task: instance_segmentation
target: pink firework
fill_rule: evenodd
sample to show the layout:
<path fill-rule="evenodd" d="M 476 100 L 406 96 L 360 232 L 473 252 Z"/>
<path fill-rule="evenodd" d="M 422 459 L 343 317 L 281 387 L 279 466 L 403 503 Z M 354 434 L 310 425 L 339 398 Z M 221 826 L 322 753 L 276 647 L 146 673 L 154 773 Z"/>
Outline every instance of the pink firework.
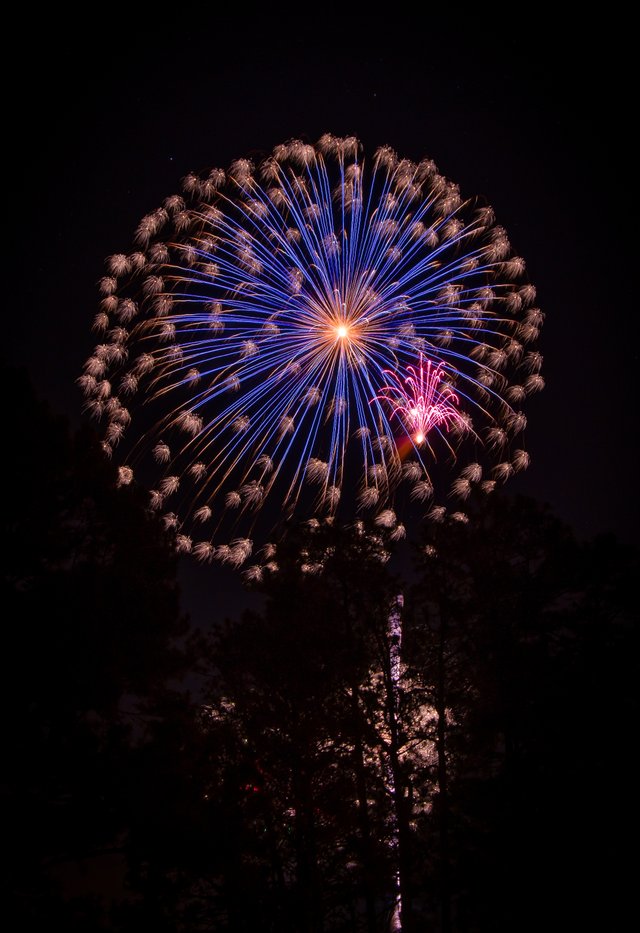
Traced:
<path fill-rule="evenodd" d="M 421 353 L 419 369 L 411 365 L 406 368 L 409 375 L 402 378 L 389 369 L 383 372 L 392 380 L 392 384 L 384 386 L 380 395 L 375 397 L 389 403 L 392 407 L 391 414 L 399 417 L 416 444 L 423 444 L 432 428 L 443 427 L 447 430 L 454 425 L 464 428 L 465 418 L 457 409 L 458 397 L 447 384 L 440 386 L 443 375 L 443 364 L 436 366 L 429 360 L 425 362 Z"/>

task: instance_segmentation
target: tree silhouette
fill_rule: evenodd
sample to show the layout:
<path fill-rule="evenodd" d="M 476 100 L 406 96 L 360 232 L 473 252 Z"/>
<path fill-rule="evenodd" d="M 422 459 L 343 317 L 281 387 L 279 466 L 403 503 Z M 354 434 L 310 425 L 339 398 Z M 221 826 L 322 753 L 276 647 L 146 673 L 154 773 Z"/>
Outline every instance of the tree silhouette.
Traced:
<path fill-rule="evenodd" d="M 10 411 L 11 473 L 3 516 L 7 554 L 3 565 L 5 764 L 1 791 L 8 863 L 3 875 L 6 909 L 21 916 L 23 928 L 55 923 L 69 930 L 256 930 L 304 933 L 432 929 L 438 933 L 623 927 L 633 891 L 626 848 L 636 842 L 628 823 L 635 792 L 633 762 L 637 660 L 634 638 L 636 554 L 607 537 L 582 545 L 547 509 L 530 500 L 497 498 L 470 505 L 469 521 L 427 525 L 418 549 L 413 589 L 388 572 L 385 532 L 359 523 L 347 530 L 327 523 L 291 530 L 263 584 L 265 609 L 227 622 L 213 615 L 210 634 L 195 639 L 180 611 L 171 538 L 142 505 L 135 488 L 116 489 L 114 471 L 89 432 L 73 435 L 36 400 L 23 374 L 5 371 L 3 388 L 17 401 Z M 197 671 L 207 685 L 197 699 L 178 687 L 180 676 Z"/>
<path fill-rule="evenodd" d="M 281 572 L 268 584 L 265 618 L 248 615 L 238 624 L 230 625 L 216 638 L 212 653 L 217 670 L 211 693 L 211 734 L 233 726 L 238 737 L 234 764 L 243 812 L 260 813 L 259 832 L 268 843 L 269 856 L 262 852 L 262 883 L 252 879 L 252 891 L 275 884 L 277 892 L 268 915 L 264 902 L 261 908 L 263 929 L 339 929 L 362 912 L 368 930 L 379 929 L 377 915 L 384 910 L 383 890 L 392 891 L 386 826 L 374 836 L 371 827 L 371 805 L 379 812 L 389 810 L 384 781 L 371 752 L 378 742 L 364 690 L 386 625 L 394 587 L 380 563 L 380 543 L 332 528 L 293 537 L 281 556 Z M 254 908 L 235 895 L 247 885 L 245 880 L 228 888 L 228 910 L 239 903 L 245 912 Z M 317 574 L 301 573 L 300 562 L 322 568 Z M 251 928 L 253 916 L 235 921 L 238 929 Z M 228 789 L 229 775 L 218 785 Z"/>
<path fill-rule="evenodd" d="M 146 513 L 134 492 L 115 489 L 114 473 L 89 432 L 74 435 L 37 400 L 23 372 L 2 371 L 3 390 L 14 399 L 8 415 L 12 442 L 8 494 L 3 512 L 4 540 L 11 543 L 3 566 L 2 593 L 5 610 L 3 700 L 6 764 L 3 783 L 4 825 L 9 858 L 4 880 L 8 887 L 7 904 L 32 923 L 57 916 L 64 924 L 95 925 L 103 911 L 98 900 L 124 894 L 130 750 L 144 729 L 145 707 L 166 692 L 168 680 L 182 675 L 188 659 L 185 647 L 186 624 L 179 611 L 175 564 L 161 528 Z M 100 876 L 92 886 L 90 875 Z"/>
<path fill-rule="evenodd" d="M 614 825 L 595 827 L 586 820 L 585 774 L 614 766 L 606 742 L 594 741 L 594 734 L 626 733 L 633 680 L 629 657 L 622 658 L 630 643 L 632 611 L 629 584 L 633 574 L 633 556 L 610 540 L 583 547 L 547 510 L 527 499 L 497 499 L 476 511 L 468 525 L 431 526 L 421 554 L 422 577 L 414 606 L 414 637 L 434 702 L 438 710 L 439 761 L 435 815 L 439 837 L 439 895 L 442 930 L 481 930 L 557 928 L 593 919 L 600 911 L 605 927 L 610 921 L 613 900 L 620 904 L 624 893 L 602 861 L 616 833 Z M 616 724 L 599 712 L 606 696 L 618 698 Z M 593 887 L 588 903 L 581 894 L 587 877 Z"/>

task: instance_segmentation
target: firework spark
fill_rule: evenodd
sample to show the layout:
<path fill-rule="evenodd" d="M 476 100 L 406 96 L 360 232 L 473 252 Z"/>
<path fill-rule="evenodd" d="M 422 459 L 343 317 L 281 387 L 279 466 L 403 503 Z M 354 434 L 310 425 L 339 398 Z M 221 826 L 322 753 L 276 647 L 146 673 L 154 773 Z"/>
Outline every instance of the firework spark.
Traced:
<path fill-rule="evenodd" d="M 391 381 L 391 385 L 385 385 L 377 398 L 388 402 L 391 408 L 391 415 L 398 416 L 416 445 L 423 445 L 432 429 L 448 429 L 454 425 L 463 431 L 467 424 L 457 408 L 459 401 L 458 397 L 448 385 L 439 386 L 443 376 L 443 364 L 434 365 L 429 359 L 425 362 L 420 352 L 418 369 L 411 365 L 407 367 L 408 376 L 402 377 L 396 372 L 388 370 L 382 371 Z"/>
<path fill-rule="evenodd" d="M 240 158 L 227 169 L 185 177 L 182 190 L 140 221 L 132 253 L 111 256 L 99 285 L 103 300 L 92 325 L 100 337 L 79 381 L 90 413 L 104 423 L 104 451 L 118 454 L 121 483 L 142 482 L 151 489 L 150 503 L 177 532 L 180 550 L 238 565 L 251 555 L 253 536 L 264 540 L 279 518 L 320 519 L 358 508 L 375 510 L 373 516 L 383 528 L 396 513 L 398 484 L 408 484 L 407 503 L 443 517 L 433 464 L 458 464 L 452 493 L 465 499 L 473 487 L 488 490 L 524 466 L 522 400 L 543 386 L 540 354 L 531 348 L 542 322 L 533 286 L 523 280 L 525 262 L 513 254 L 505 230 L 496 224 L 491 209 L 476 200 L 463 200 L 457 186 L 439 174 L 433 161 L 409 162 L 385 146 L 365 161 L 358 140 L 324 135 L 314 147 L 296 140 L 282 145 L 257 165 Z M 399 421 L 407 437 L 396 438 Z M 464 473 L 470 461 L 479 469 Z"/>

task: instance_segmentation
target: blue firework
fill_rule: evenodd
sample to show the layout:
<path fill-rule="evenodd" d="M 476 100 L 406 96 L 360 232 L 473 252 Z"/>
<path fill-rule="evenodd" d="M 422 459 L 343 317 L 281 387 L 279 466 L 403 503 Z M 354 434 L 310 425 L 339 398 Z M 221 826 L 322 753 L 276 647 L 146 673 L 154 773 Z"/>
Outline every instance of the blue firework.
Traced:
<path fill-rule="evenodd" d="M 457 186 L 443 177 L 430 159 L 413 164 L 383 146 L 368 163 L 357 140 L 323 136 L 315 147 L 295 140 L 279 147 L 256 167 L 244 158 L 202 176 L 187 175 L 182 194 L 172 196 L 138 225 L 135 252 L 109 257 L 95 329 L 103 334 L 80 379 L 90 412 L 105 423 L 104 450 L 121 455 L 120 482 L 129 483 L 137 476 L 150 485 L 150 503 L 176 531 L 178 547 L 201 558 L 245 563 L 258 539 L 283 520 L 294 517 L 313 521 L 366 509 L 397 538 L 404 532 L 395 512 L 399 486 L 407 485 L 406 501 L 440 518 L 442 495 L 466 498 L 475 485 L 487 492 L 529 462 L 520 440 L 527 422 L 520 406 L 526 395 L 543 387 L 540 354 L 532 349 L 542 321 L 533 286 L 524 280 L 524 261 L 513 255 L 505 230 L 495 223 L 492 209 L 476 200 L 463 200 Z M 424 363 L 438 373 L 438 393 L 456 403 L 455 415 L 431 422 L 427 433 L 415 430 L 411 398 L 402 395 L 408 376 Z M 268 545 L 264 554 L 267 565 L 274 552 Z"/>

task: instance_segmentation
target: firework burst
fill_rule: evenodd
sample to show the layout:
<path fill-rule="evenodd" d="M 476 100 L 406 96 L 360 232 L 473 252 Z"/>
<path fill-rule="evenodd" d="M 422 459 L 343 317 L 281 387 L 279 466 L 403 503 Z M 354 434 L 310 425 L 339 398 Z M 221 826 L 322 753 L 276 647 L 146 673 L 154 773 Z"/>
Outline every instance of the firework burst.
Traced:
<path fill-rule="evenodd" d="M 443 364 L 434 365 L 429 359 L 425 362 L 420 351 L 418 369 L 410 365 L 407 368 L 408 375 L 404 377 L 393 371 L 385 370 L 383 374 L 391 380 L 391 385 L 385 385 L 377 398 L 388 403 L 391 409 L 391 414 L 399 417 L 410 437 L 416 445 L 424 444 L 432 430 L 449 430 L 452 426 L 462 431 L 466 430 L 468 425 L 463 415 L 457 409 L 459 398 L 448 385 L 439 386 L 443 376 Z"/>
<path fill-rule="evenodd" d="M 142 482 L 150 488 L 150 503 L 176 531 L 179 550 L 239 566 L 251 556 L 254 538 L 265 540 L 278 521 L 294 517 L 313 521 L 368 508 L 377 524 L 387 528 L 401 483 L 408 487 L 407 503 L 444 515 L 430 500 L 441 493 L 467 498 L 474 486 L 488 491 L 528 462 L 519 442 L 527 422 L 520 408 L 523 398 L 542 387 L 540 354 L 531 349 L 544 316 L 534 306 L 535 288 L 523 280 L 524 267 L 487 205 L 463 197 L 429 160 L 411 163 L 384 146 L 367 162 L 356 139 L 326 136 L 313 146 L 296 140 L 279 146 L 257 166 L 240 158 L 227 169 L 185 177 L 182 190 L 140 221 L 132 253 L 112 255 L 99 285 L 103 297 L 93 325 L 100 338 L 79 380 L 91 414 L 103 422 L 105 452 L 119 456 L 121 483 Z M 438 489 L 438 463 L 449 478 L 454 487 Z"/>

